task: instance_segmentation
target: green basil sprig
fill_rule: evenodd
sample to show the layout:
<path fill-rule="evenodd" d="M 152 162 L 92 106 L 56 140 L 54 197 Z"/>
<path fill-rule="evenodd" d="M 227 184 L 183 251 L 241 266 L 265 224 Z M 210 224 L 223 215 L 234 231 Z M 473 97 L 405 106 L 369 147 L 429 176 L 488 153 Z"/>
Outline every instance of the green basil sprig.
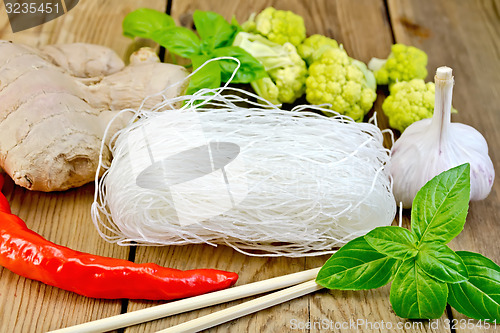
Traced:
<path fill-rule="evenodd" d="M 472 318 L 483 320 L 500 320 L 500 267 L 488 258 L 476 253 L 461 251 L 455 252 L 445 245 L 463 230 L 468 210 L 470 194 L 470 164 L 464 164 L 444 172 L 430 180 L 417 194 L 413 202 L 411 214 L 411 231 L 401 227 L 390 226 L 376 228 L 364 236 L 356 238 L 345 245 L 330 258 L 321 269 L 316 278 L 317 283 L 329 289 L 356 290 L 378 288 L 392 281 L 390 292 L 390 301 L 395 312 L 400 317 L 412 319 L 435 319 L 441 317 L 448 303 L 458 311 Z"/>
<path fill-rule="evenodd" d="M 167 14 L 149 8 L 141 8 L 128 14 L 123 21 L 123 34 L 128 37 L 138 37 L 151 39 L 167 49 L 171 53 L 191 60 L 194 71 L 208 60 L 218 57 L 232 57 L 240 60 L 240 67 L 231 82 L 236 83 L 249 83 L 267 75 L 262 64 L 248 53 L 239 47 L 232 45 L 234 38 L 241 29 L 235 19 L 230 24 L 220 15 L 214 12 L 196 10 L 193 15 L 193 20 L 198 34 L 189 29 L 175 25 L 174 20 Z M 227 82 L 237 67 L 236 61 L 227 59 L 210 62 L 192 76 L 186 93 L 191 94 L 202 88 L 218 88 L 222 82 Z"/>

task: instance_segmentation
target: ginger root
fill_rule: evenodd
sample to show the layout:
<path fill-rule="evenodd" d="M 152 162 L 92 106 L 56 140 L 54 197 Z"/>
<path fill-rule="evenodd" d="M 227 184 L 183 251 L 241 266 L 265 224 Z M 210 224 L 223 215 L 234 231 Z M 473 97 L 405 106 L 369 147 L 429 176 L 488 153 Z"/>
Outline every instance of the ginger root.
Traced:
<path fill-rule="evenodd" d="M 54 64 L 67 70 L 73 76 L 81 78 L 89 78 L 109 75 L 117 72 L 124 68 L 124 63 L 114 51 L 106 47 L 98 45 L 83 43 L 75 43 L 71 44 L 63 44 L 47 45 L 40 48 L 41 52 Z"/>
<path fill-rule="evenodd" d="M 47 46 L 39 50 L 22 44 L 0 41 L 0 167 L 19 185 L 31 190 L 44 191 L 58 191 L 80 186 L 94 180 L 104 131 L 110 119 L 119 111 L 126 108 L 138 108 L 146 96 L 155 94 L 180 81 L 185 81 L 168 89 L 163 95 L 167 98 L 175 97 L 183 93 L 187 84 L 187 71 L 181 66 L 157 62 L 152 54 L 144 55 L 149 50 L 141 50 L 141 55 L 126 68 L 120 58 L 111 50 L 101 46 L 83 43 Z M 114 122 L 113 131 L 125 126 L 129 118 L 125 116 Z M 103 153 L 103 163 L 110 164 L 111 154 L 106 146 Z M 147 99 L 146 107 L 156 104 L 162 96 Z"/>

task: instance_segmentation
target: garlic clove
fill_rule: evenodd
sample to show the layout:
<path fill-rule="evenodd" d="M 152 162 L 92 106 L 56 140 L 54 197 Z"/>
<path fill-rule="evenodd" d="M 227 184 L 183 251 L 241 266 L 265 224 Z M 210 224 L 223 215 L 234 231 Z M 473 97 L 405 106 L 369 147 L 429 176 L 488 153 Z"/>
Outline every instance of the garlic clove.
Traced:
<path fill-rule="evenodd" d="M 471 170 L 471 200 L 481 200 L 487 197 L 493 184 L 495 174 L 493 164 L 489 156 L 487 143 L 482 134 L 470 126 L 459 123 L 451 123 L 451 107 L 453 80 L 450 67 L 439 67 L 435 76 L 436 92 L 434 116 L 430 119 L 424 119 L 409 126 L 395 143 L 391 151 L 391 164 L 390 171 L 393 178 L 393 190 L 396 201 L 406 208 L 411 207 L 413 199 L 420 188 L 428 181 L 442 172 L 464 163 L 469 163 Z"/>
<path fill-rule="evenodd" d="M 390 172 L 393 179 L 393 190 L 396 202 L 406 208 L 411 207 L 412 202 L 418 190 L 437 172 L 439 160 L 435 158 L 429 158 L 429 156 L 439 156 L 438 146 L 434 144 L 436 137 L 431 138 L 432 134 L 429 130 L 431 123 L 431 119 L 424 119 L 414 123 L 405 130 L 402 135 L 394 144 L 391 151 L 391 161 Z"/>
<path fill-rule="evenodd" d="M 494 180 L 495 174 L 494 167 L 491 159 L 488 154 L 488 145 L 481 133 L 472 127 L 461 123 L 451 123 L 454 135 L 461 138 L 461 145 L 453 148 L 450 152 L 455 152 L 455 156 L 449 156 L 455 163 L 449 168 L 465 163 L 470 163 L 471 175 L 471 201 L 476 201 L 485 199 L 490 193 Z"/>

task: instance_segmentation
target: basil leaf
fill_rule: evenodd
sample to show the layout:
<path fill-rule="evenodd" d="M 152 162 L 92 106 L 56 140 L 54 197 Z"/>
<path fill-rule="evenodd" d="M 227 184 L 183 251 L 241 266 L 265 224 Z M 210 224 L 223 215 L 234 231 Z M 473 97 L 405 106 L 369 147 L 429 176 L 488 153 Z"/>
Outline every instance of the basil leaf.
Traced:
<path fill-rule="evenodd" d="M 235 35 L 236 29 L 224 19 L 221 15 L 211 11 L 204 11 L 196 10 L 193 15 L 194 24 L 199 35 L 205 44 L 205 51 L 210 51 L 218 47 L 231 45 Z"/>
<path fill-rule="evenodd" d="M 356 290 L 378 288 L 388 283 L 393 273 L 393 268 L 397 262 L 397 260 L 381 254 L 371 247 L 363 237 L 359 237 L 344 245 L 341 249 L 331 256 L 323 266 L 317 275 L 316 282 L 321 285 L 329 289 Z"/>
<path fill-rule="evenodd" d="M 416 259 L 417 265 L 426 273 L 430 276 L 442 282 L 453 283 L 465 282 L 469 277 L 467 269 L 462 259 L 452 250 L 446 245 L 438 243 L 426 243 L 421 247 Z"/>
<path fill-rule="evenodd" d="M 207 88 L 212 89 L 220 87 L 221 83 L 221 70 L 219 65 L 215 60 L 203 66 L 198 72 L 197 72 L 191 77 L 190 82 L 188 86 L 186 94 L 192 94 L 203 88 Z M 195 70 L 205 63 L 208 60 L 212 58 L 207 55 L 196 55 L 191 58 L 193 66 L 193 70 Z"/>
<path fill-rule="evenodd" d="M 447 243 L 461 232 L 465 223 L 470 195 L 470 167 L 468 163 L 451 169 L 440 174 L 429 181 L 418 191 L 412 205 L 411 218 L 412 230 L 419 239 L 419 243 L 428 242 L 434 242 Z"/>
<path fill-rule="evenodd" d="M 187 58 L 191 58 L 195 55 L 200 54 L 200 41 L 197 35 L 192 31 L 186 28 L 182 27 L 173 27 L 171 28 L 163 29 L 155 31 L 152 35 L 151 38 L 156 42 L 167 49 L 171 53 Z"/>
<path fill-rule="evenodd" d="M 174 20 L 167 14 L 153 9 L 145 8 L 141 8 L 129 13 L 124 19 L 122 23 L 123 33 L 126 36 L 131 38 L 136 37 L 146 38 L 151 39 L 152 35 L 155 31 L 175 26 Z"/>
<path fill-rule="evenodd" d="M 448 303 L 458 311 L 469 317 L 476 319 L 483 320 L 487 319 L 500 321 L 500 267 L 495 263 L 489 259 L 479 254 L 465 251 L 457 251 L 456 253 L 462 258 L 469 272 L 469 280 L 458 284 L 448 284 L 449 292 Z"/>
<path fill-rule="evenodd" d="M 401 317 L 411 319 L 435 319 L 441 317 L 446 307 L 448 290 L 446 283 L 438 281 L 428 276 L 416 263 L 415 259 L 412 258 L 403 262 L 397 273 L 392 284 L 390 292 L 390 301 L 396 314 Z"/>
<path fill-rule="evenodd" d="M 267 73 L 262 64 L 247 52 L 241 48 L 236 46 L 231 46 L 229 47 L 224 47 L 216 49 L 211 53 L 215 57 L 233 57 L 238 59 L 241 64 L 232 81 L 232 83 L 248 83 L 267 76 Z M 227 83 L 237 66 L 238 65 L 236 61 L 228 59 L 218 61 L 222 70 L 222 81 Z"/>
<path fill-rule="evenodd" d="M 231 25 L 232 27 L 235 31 L 234 36 L 240 32 L 244 31 L 243 30 L 243 29 L 237 20 L 234 14 L 231 19 Z"/>
<path fill-rule="evenodd" d="M 416 245 L 418 240 L 415 235 L 405 228 L 393 226 L 389 226 L 385 227 L 377 227 L 364 236 L 367 243 L 379 252 L 393 258 L 405 260 L 416 256 L 418 252 Z"/>

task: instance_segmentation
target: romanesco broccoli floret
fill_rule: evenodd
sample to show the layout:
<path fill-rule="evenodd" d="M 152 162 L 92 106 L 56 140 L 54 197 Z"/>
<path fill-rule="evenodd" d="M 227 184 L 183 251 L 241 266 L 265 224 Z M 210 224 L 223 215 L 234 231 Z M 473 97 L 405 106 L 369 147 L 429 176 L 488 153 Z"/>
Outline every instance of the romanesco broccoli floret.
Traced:
<path fill-rule="evenodd" d="M 275 104 L 286 103 L 292 103 L 305 92 L 305 82 L 307 74 L 307 68 L 305 62 L 299 55 L 294 45 L 290 43 L 285 43 L 281 45 L 270 41 L 266 38 L 260 35 L 243 32 L 239 32 L 234 41 L 233 45 L 241 47 L 259 61 L 263 65 L 269 76 L 251 83 L 256 93 L 260 96 Z"/>
<path fill-rule="evenodd" d="M 365 115 L 371 108 L 377 96 L 375 90 L 373 74 L 368 70 L 364 64 L 349 57 L 343 48 L 329 48 L 315 61 L 309 66 L 309 76 L 306 80 L 306 98 L 308 102 L 315 105 L 326 104 L 330 104 L 332 110 L 352 118 L 356 121 L 362 121 Z"/>
<path fill-rule="evenodd" d="M 273 104 L 281 104 L 279 97 L 279 89 L 269 76 L 262 78 L 252 82 L 251 81 L 251 85 L 256 94 L 264 98 L 268 101 Z"/>
<path fill-rule="evenodd" d="M 327 49 L 332 47 L 337 49 L 339 46 L 336 40 L 327 37 L 323 35 L 315 34 L 305 39 L 303 43 L 296 48 L 301 56 L 307 63 L 309 66 L 316 59 Z"/>
<path fill-rule="evenodd" d="M 402 44 L 394 44 L 391 48 L 391 53 L 387 59 L 372 58 L 368 64 L 368 68 L 373 71 L 378 85 L 390 85 L 402 81 L 409 81 L 416 78 L 421 79 L 425 79 L 427 75 L 427 54 L 423 51 L 415 47 Z"/>
<path fill-rule="evenodd" d="M 248 32 L 261 34 L 271 41 L 281 45 L 288 42 L 297 47 L 306 38 L 306 30 L 303 18 L 300 16 L 290 11 L 278 10 L 272 7 L 268 7 L 257 15 L 251 15 L 249 20 L 242 25 L 243 29 Z"/>
<path fill-rule="evenodd" d="M 423 79 L 414 79 L 408 82 L 400 82 L 396 83 L 390 87 L 390 94 L 385 100 L 382 105 L 383 111 L 389 119 L 389 126 L 402 132 L 411 124 L 419 120 L 432 117 L 434 108 L 435 94 L 435 84 L 432 82 L 425 83 Z"/>

